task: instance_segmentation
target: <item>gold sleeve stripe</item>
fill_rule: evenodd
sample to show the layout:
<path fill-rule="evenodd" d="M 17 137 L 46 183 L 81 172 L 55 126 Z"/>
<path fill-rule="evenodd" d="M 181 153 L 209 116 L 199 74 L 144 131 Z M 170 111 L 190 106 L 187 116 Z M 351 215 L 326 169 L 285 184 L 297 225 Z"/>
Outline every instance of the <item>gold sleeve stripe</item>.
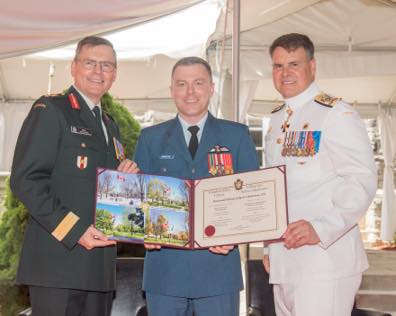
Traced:
<path fill-rule="evenodd" d="M 69 212 L 54 230 L 52 234 L 58 241 L 62 241 L 64 238 L 69 232 L 73 227 L 79 219 L 79 217 L 72 212 Z"/>

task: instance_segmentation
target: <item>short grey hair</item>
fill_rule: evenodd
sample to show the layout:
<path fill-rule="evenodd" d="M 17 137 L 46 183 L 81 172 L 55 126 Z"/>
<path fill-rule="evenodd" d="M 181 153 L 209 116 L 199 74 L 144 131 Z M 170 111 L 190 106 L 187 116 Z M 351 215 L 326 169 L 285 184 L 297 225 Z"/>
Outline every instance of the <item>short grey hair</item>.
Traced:
<path fill-rule="evenodd" d="M 104 38 L 95 36 L 88 36 L 79 41 L 77 45 L 75 53 L 74 60 L 77 60 L 82 50 L 85 46 L 89 47 L 93 47 L 101 45 L 104 45 L 109 47 L 112 49 L 115 61 L 115 64 L 117 64 L 117 60 L 116 51 L 115 51 L 112 43 L 108 40 Z"/>

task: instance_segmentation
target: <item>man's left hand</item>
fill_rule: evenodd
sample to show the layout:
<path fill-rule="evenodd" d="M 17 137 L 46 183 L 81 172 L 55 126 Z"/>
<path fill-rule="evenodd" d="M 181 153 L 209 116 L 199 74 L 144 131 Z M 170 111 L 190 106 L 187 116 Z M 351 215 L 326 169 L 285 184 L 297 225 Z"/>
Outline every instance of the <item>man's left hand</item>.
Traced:
<path fill-rule="evenodd" d="M 234 248 L 234 245 L 227 245 L 223 246 L 219 246 L 211 247 L 209 249 L 212 253 L 226 255 Z"/>
<path fill-rule="evenodd" d="M 124 159 L 119 165 L 117 169 L 119 171 L 127 173 L 137 173 L 140 171 L 136 163 L 135 162 L 128 159 Z"/>
<path fill-rule="evenodd" d="M 91 225 L 88 228 L 78 241 L 78 245 L 79 244 L 87 250 L 90 250 L 94 248 L 112 246 L 116 244 L 116 241 L 112 240 L 110 240 L 101 232 Z"/>
<path fill-rule="evenodd" d="M 284 246 L 289 249 L 298 248 L 305 245 L 314 245 L 319 243 L 320 239 L 317 234 L 310 222 L 303 220 L 299 220 L 299 221 L 289 224 L 285 232 L 282 237 L 284 238 Z"/>

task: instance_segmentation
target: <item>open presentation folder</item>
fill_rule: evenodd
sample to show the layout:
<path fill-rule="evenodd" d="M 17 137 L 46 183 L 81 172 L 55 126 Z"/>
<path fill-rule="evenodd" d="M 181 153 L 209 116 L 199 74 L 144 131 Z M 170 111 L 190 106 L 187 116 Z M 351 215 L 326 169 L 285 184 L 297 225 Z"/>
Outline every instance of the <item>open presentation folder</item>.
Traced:
<path fill-rule="evenodd" d="M 274 240 L 279 239 L 286 229 L 288 222 L 285 165 L 218 177 L 207 178 L 196 180 L 188 180 L 166 176 L 142 174 L 130 174 L 108 169 L 98 169 L 97 181 L 95 226 L 111 239 L 124 242 L 158 244 L 164 246 L 191 249 L 207 248 L 213 246 Z"/>

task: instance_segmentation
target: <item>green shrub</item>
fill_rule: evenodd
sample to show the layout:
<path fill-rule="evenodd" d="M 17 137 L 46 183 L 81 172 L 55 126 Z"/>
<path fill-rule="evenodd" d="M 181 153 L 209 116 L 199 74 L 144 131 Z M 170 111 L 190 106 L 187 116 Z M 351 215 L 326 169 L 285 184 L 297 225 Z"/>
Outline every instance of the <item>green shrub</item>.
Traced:
<path fill-rule="evenodd" d="M 27 213 L 24 206 L 12 193 L 9 186 L 9 178 L 7 178 L 5 189 L 5 210 L 2 215 L 0 221 L 0 297 L 1 307 L 0 314 L 4 316 L 15 315 L 25 307 L 28 303 L 26 287 L 15 285 L 15 278 L 23 236 L 27 218 Z"/>

